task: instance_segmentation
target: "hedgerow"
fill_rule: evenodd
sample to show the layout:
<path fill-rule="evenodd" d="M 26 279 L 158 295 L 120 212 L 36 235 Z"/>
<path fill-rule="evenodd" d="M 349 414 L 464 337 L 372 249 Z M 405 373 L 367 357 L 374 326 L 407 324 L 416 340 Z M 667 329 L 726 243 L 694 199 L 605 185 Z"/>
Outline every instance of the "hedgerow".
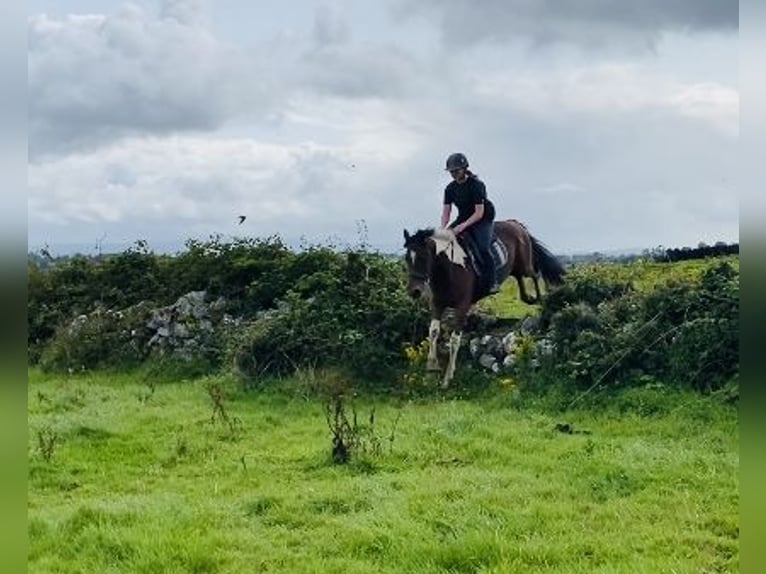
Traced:
<path fill-rule="evenodd" d="M 44 266 L 31 259 L 28 268 L 28 345 L 30 362 L 51 370 L 133 367 L 150 362 L 160 366 L 181 359 L 170 347 L 151 346 L 147 320 L 151 309 L 165 308 L 192 291 L 203 292 L 217 306 L 215 328 L 203 328 L 204 341 L 184 340 L 186 355 L 195 354 L 195 372 L 234 369 L 248 381 L 317 367 L 347 371 L 348 377 L 380 387 L 415 376 L 405 350 L 422 344 L 430 320 L 426 304 L 410 301 L 405 292 L 406 272 L 402 259 L 360 249 L 339 250 L 324 245 L 292 250 L 278 238 L 224 240 L 216 236 L 207 241 L 189 240 L 184 251 L 174 255 L 154 254 L 143 241 L 122 253 L 93 257 L 76 256 Z M 736 378 L 739 364 L 739 270 L 728 261 L 709 260 L 693 273 L 684 271 L 661 280 L 653 275 L 647 287 L 647 266 L 582 265 L 570 269 L 565 285 L 548 293 L 541 307 L 537 337 L 551 347 L 544 357 L 517 357 L 515 378 L 537 393 L 553 389 L 564 397 L 604 389 L 661 383 L 708 392 L 719 390 Z M 471 379 L 465 355 L 460 359 L 463 379 Z M 539 348 L 530 341 L 529 350 Z"/>
<path fill-rule="evenodd" d="M 720 389 L 739 372 L 739 273 L 728 261 L 711 265 L 697 278 L 674 279 L 646 291 L 637 290 L 628 283 L 606 280 L 593 269 L 571 273 L 566 286 L 554 292 L 545 300 L 541 314 L 546 335 L 553 342 L 554 356 L 551 366 L 572 392 L 589 390 L 596 386 L 616 388 L 657 381 L 707 392 Z"/>
<path fill-rule="evenodd" d="M 403 361 L 402 344 L 422 336 L 427 324 L 427 308 L 406 297 L 404 265 L 400 259 L 360 249 L 340 251 L 324 246 L 311 246 L 299 251 L 290 250 L 279 238 L 223 240 L 215 236 L 208 241 L 188 241 L 185 251 L 174 256 L 153 254 L 142 241 L 123 253 L 94 258 L 78 256 L 63 260 L 44 270 L 29 263 L 28 344 L 30 361 L 52 370 L 131 366 L 153 357 L 146 346 L 145 319 L 123 309 L 164 307 L 190 291 L 205 291 L 209 300 L 224 300 L 225 312 L 236 319 L 214 333 L 217 340 L 207 340 L 203 350 L 211 369 L 235 365 L 240 373 L 250 378 L 265 374 L 283 374 L 302 366 L 332 365 L 345 367 L 354 375 L 370 380 L 384 380 Z"/>

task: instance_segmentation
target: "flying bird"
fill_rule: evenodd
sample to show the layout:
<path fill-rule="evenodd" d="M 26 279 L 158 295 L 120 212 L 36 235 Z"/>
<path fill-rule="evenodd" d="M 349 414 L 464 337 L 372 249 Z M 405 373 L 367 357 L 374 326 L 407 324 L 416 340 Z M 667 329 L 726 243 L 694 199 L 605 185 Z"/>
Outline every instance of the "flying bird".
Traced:
<path fill-rule="evenodd" d="M 239 219 L 238 224 L 240 225 L 246 220 L 246 216 L 244 215 L 239 215 L 238 218 Z"/>

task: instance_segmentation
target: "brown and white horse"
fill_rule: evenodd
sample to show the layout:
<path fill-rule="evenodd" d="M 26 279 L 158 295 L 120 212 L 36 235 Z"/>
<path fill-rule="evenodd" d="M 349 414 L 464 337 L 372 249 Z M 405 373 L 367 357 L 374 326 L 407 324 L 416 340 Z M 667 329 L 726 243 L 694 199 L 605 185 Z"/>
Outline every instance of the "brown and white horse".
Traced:
<path fill-rule="evenodd" d="M 479 277 L 461 242 L 450 229 L 422 229 L 411 235 L 408 231 L 404 231 L 408 279 L 407 292 L 416 299 L 429 290 L 432 317 L 429 329 L 429 354 L 427 364 L 428 370 L 439 370 L 437 355 L 437 343 L 445 310 L 451 307 L 455 312 L 455 325 L 449 341 L 449 361 L 444 375 L 443 386 L 447 387 L 454 376 L 456 359 L 467 314 L 472 304 L 488 294 L 481 289 Z M 565 270 L 559 261 L 516 220 L 495 221 L 494 230 L 497 239 L 503 244 L 508 255 L 507 260 L 497 271 L 497 279 L 499 284 L 511 275 L 517 280 L 521 299 L 526 303 L 533 304 L 540 300 L 539 280 L 541 276 L 548 286 L 562 283 Z M 535 298 L 529 296 L 524 285 L 523 277 L 532 277 L 535 289 Z"/>

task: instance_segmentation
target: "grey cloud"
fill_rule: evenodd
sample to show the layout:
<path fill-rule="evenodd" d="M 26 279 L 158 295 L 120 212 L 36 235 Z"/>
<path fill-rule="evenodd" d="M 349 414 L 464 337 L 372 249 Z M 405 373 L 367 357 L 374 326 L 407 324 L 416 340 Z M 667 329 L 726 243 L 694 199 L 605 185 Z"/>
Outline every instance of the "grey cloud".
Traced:
<path fill-rule="evenodd" d="M 307 87 L 317 92 L 350 98 L 372 97 L 376 98 L 399 97 L 416 92 L 423 76 L 421 66 L 415 58 L 397 47 L 388 45 L 362 45 L 349 49 L 333 46 L 322 47 L 306 53 L 301 60 L 296 81 L 299 87 Z"/>
<path fill-rule="evenodd" d="M 205 0 L 162 0 L 161 5 L 160 12 L 162 19 L 175 19 L 180 23 L 186 25 L 194 25 L 203 23 L 206 18 L 206 10 L 209 3 Z"/>
<path fill-rule="evenodd" d="M 440 168 L 446 155 L 456 149 L 466 152 L 474 168 L 485 181 L 500 218 L 517 218 L 529 225 L 533 232 L 557 252 L 568 252 L 670 245 L 696 245 L 698 241 L 736 240 L 738 224 L 735 192 L 720 182 L 736 180 L 738 151 L 735 138 L 708 124 L 679 115 L 672 109 L 658 108 L 648 113 L 643 109 L 583 117 L 577 110 L 561 109 L 550 112 L 554 117 L 530 114 L 525 110 L 491 107 L 457 87 L 451 101 L 457 105 L 449 109 L 439 109 L 439 101 L 421 102 L 422 109 L 411 111 L 433 127 L 429 135 L 409 160 L 397 162 L 385 174 L 389 187 L 386 194 L 396 213 L 384 224 L 395 231 L 397 218 L 411 228 L 437 224 L 442 190 L 447 180 Z"/>
<path fill-rule="evenodd" d="M 262 53 L 273 59 L 264 78 L 258 58 L 248 63 L 209 34 L 189 2 L 166 2 L 162 19 L 138 11 L 113 18 L 33 19 L 29 25 L 30 142 L 38 152 L 92 146 L 84 153 L 44 158 L 29 165 L 30 233 L 46 240 L 77 233 L 86 238 L 123 233 L 128 237 L 184 238 L 213 232 L 326 236 L 332 233 L 355 237 L 354 221 L 365 219 L 374 241 L 400 247 L 401 228 L 438 225 L 442 189 L 447 182 L 442 166 L 447 153 L 463 149 L 486 182 L 500 217 L 518 217 L 557 252 L 735 240 L 738 226 L 734 194 L 716 182 L 736 179 L 735 137 L 727 132 L 737 113 L 736 93 L 721 76 L 723 57 L 710 65 L 668 71 L 668 83 L 661 71 L 624 75 L 615 61 L 581 75 L 565 61 L 555 70 L 543 59 L 530 64 L 515 44 L 485 46 L 470 53 L 477 65 L 459 69 L 450 68 L 453 51 L 433 50 L 428 29 L 415 42 L 351 38 L 351 19 L 333 4 L 304 29 L 274 36 Z M 575 2 L 557 8 L 552 2 L 446 2 L 442 20 L 442 3 L 426 0 L 407 7 L 443 24 L 448 44 L 519 39 L 596 45 L 611 42 L 645 46 L 663 30 L 734 30 L 737 21 L 708 10 L 681 10 L 690 4 Z M 284 105 L 285 115 L 272 126 L 255 117 L 234 127 L 239 140 L 229 142 L 224 133 L 128 138 L 94 149 L 92 144 L 130 134 L 165 134 L 188 130 L 215 130 L 246 110 L 273 110 L 270 103 Z M 708 62 L 695 37 L 682 36 L 689 53 Z M 268 80 L 272 71 L 281 84 L 259 93 L 251 84 Z M 279 102 L 269 99 L 273 89 L 286 90 Z M 235 224 L 238 213 L 249 215 L 244 226 Z M 405 25 L 395 33 L 409 34 Z"/>
<path fill-rule="evenodd" d="M 615 45 L 626 45 L 632 48 L 651 48 L 664 31 L 718 31 L 729 32 L 738 30 L 739 5 L 737 0 L 645 0 L 638 2 L 627 2 L 623 0 L 584 0 L 573 2 L 566 0 L 487 0 L 480 2 L 468 0 L 425 0 L 416 4 L 394 0 L 393 13 L 401 19 L 419 15 L 435 19 L 441 25 L 444 42 L 455 46 L 487 41 L 525 41 L 537 45 L 562 43 L 594 48 Z"/>
<path fill-rule="evenodd" d="M 737 220 L 736 198 L 733 191 L 717 185 L 720 181 L 736 177 L 737 142 L 699 123 L 694 123 L 669 113 L 619 115 L 589 124 L 550 123 L 527 115 L 510 113 L 500 116 L 488 111 L 474 110 L 472 115 L 481 128 L 472 133 L 466 145 L 477 170 L 485 179 L 500 217 L 518 217 L 554 249 L 568 251 L 676 245 L 694 245 L 699 241 L 736 240 Z M 689 206 L 701 206 L 697 213 Z"/>
<path fill-rule="evenodd" d="M 322 1 L 314 12 L 313 40 L 298 58 L 298 65 L 293 76 L 293 86 L 299 91 L 306 89 L 320 93 L 349 98 L 374 98 L 398 97 L 413 90 L 413 85 L 421 75 L 418 62 L 410 53 L 392 44 L 364 42 L 351 42 L 351 28 L 347 15 L 347 7 L 342 0 Z"/>
<path fill-rule="evenodd" d="M 315 14 L 313 35 L 315 43 L 320 47 L 325 46 L 344 44 L 351 38 L 351 29 L 339 4 L 325 2 L 317 8 Z"/>
<path fill-rule="evenodd" d="M 195 2 L 167 1 L 163 9 L 164 17 L 155 17 L 130 4 L 115 16 L 69 16 L 58 21 L 44 16 L 30 18 L 28 24 L 28 81 L 29 149 L 31 157 L 91 147 L 117 137 L 138 134 L 160 134 L 186 130 L 212 130 L 236 114 L 254 112 L 268 108 L 270 96 L 256 81 L 257 62 L 245 62 L 241 54 L 220 42 L 198 24 Z"/>

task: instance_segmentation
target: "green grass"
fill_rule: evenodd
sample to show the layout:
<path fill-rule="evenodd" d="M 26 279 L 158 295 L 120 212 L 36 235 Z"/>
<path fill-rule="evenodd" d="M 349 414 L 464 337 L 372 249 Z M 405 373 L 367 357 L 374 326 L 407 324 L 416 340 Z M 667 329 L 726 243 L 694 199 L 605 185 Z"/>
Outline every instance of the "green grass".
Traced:
<path fill-rule="evenodd" d="M 400 414 L 393 442 L 384 441 L 382 454 L 362 456 L 343 467 L 330 462 L 330 439 L 321 401 L 283 392 L 241 393 L 231 381 L 221 378 L 158 384 L 153 392 L 134 375 L 50 376 L 29 372 L 29 477 L 28 496 L 29 572 L 108 573 L 471 573 L 551 572 L 578 573 L 736 572 L 738 567 L 738 427 L 736 410 L 696 396 L 671 393 L 658 400 L 637 392 L 600 413 L 583 411 L 555 414 L 514 406 L 513 394 L 499 392 L 482 400 L 464 401 L 441 399 L 405 404 L 377 400 L 376 418 L 379 434 L 387 435 Z M 235 426 L 211 422 L 212 404 L 205 387 L 214 382 L 228 388 L 225 410 Z M 38 433 L 58 437 L 47 462 L 39 450 Z M 562 434 L 553 427 L 562 420 L 590 434 Z M 356 406 L 361 417 L 369 415 L 372 398 Z"/>
<path fill-rule="evenodd" d="M 517 281 L 513 277 L 509 277 L 501 285 L 498 293 L 481 300 L 477 305 L 482 311 L 505 318 L 518 319 L 522 319 L 527 316 L 540 314 L 540 305 L 536 304 L 532 305 L 523 302 L 520 297 Z M 531 279 L 525 278 L 525 286 L 528 293 L 531 297 L 535 295 L 534 287 Z M 545 286 L 541 280 L 540 285 L 543 295 L 545 292 Z"/>
<path fill-rule="evenodd" d="M 530 305 L 523 302 L 519 296 L 517 283 L 515 279 L 510 278 L 501 285 L 500 291 L 496 294 L 482 300 L 478 303 L 478 307 L 482 310 L 491 314 L 507 318 L 521 319 L 529 315 L 538 315 L 540 311 L 540 305 Z M 526 287 L 529 293 L 534 295 L 534 289 L 531 280 L 526 279 Z M 541 284 L 541 289 L 545 288 Z"/>
<path fill-rule="evenodd" d="M 739 270 L 739 255 L 727 256 L 688 260 L 666 263 L 640 259 L 624 263 L 620 262 L 611 263 L 607 262 L 601 262 L 580 264 L 574 267 L 572 273 L 596 274 L 601 278 L 608 281 L 625 282 L 632 284 L 634 288 L 640 291 L 647 291 L 657 286 L 663 285 L 671 281 L 698 279 L 704 271 L 725 262 L 731 265 L 734 269 Z"/>

